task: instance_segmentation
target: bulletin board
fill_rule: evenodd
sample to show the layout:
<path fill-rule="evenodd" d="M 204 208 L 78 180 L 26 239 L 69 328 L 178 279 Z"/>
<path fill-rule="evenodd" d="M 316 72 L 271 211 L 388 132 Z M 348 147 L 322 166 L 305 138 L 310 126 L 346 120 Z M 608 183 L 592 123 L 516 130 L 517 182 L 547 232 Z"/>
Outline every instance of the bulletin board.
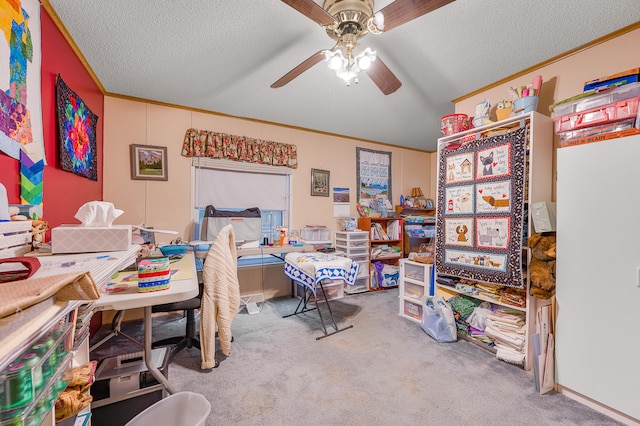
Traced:
<path fill-rule="evenodd" d="M 490 136 L 439 149 L 437 234 L 436 241 L 436 273 L 524 289 L 522 265 L 523 228 L 524 224 L 527 175 L 526 165 L 528 126 L 494 136 Z"/>

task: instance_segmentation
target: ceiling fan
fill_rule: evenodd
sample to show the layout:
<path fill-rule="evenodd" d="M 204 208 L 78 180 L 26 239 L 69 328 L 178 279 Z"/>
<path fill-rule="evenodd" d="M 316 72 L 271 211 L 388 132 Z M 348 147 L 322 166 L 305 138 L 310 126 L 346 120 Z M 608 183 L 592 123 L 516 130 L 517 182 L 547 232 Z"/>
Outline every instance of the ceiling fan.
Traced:
<path fill-rule="evenodd" d="M 319 51 L 308 58 L 271 85 L 272 89 L 282 87 L 307 70 L 324 59 L 330 68 L 350 86 L 352 80 L 357 84 L 360 71 L 364 71 L 385 95 L 395 92 L 403 84 L 377 55 L 371 48 L 359 49 L 359 39 L 369 33 L 379 34 L 390 30 L 454 1 L 455 0 L 396 0 L 374 14 L 374 0 L 325 0 L 322 8 L 312 0 L 281 0 L 285 3 L 319 24 L 336 43 L 333 48 Z"/>

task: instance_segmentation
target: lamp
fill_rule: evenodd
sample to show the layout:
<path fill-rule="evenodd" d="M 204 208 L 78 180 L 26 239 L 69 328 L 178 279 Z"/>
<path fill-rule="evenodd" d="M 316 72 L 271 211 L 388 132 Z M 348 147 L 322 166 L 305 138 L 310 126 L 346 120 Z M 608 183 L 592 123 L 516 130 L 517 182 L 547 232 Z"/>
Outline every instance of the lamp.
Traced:
<path fill-rule="evenodd" d="M 415 187 L 411 189 L 411 197 L 422 197 L 423 195 L 423 193 L 420 187 Z"/>

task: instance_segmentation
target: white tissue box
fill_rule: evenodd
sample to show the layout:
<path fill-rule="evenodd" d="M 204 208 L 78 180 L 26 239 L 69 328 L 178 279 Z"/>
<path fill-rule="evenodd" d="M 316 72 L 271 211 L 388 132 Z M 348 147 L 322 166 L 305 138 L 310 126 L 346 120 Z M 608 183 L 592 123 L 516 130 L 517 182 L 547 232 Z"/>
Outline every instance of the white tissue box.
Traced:
<path fill-rule="evenodd" d="M 94 252 L 119 251 L 128 250 L 131 244 L 131 240 L 132 230 L 130 225 L 113 225 L 109 227 L 91 227 L 80 225 L 61 225 L 51 229 L 51 247 L 52 253 L 71 253 Z"/>

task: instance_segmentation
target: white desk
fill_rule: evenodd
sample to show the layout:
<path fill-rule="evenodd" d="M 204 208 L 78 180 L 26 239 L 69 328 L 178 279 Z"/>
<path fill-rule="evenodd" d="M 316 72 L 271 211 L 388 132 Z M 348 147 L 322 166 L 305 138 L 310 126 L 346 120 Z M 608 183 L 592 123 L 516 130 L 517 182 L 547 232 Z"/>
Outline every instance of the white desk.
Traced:
<path fill-rule="evenodd" d="M 178 272 L 171 278 L 170 289 L 152 292 L 139 293 L 135 284 L 128 289 L 118 293 L 102 294 L 101 298 L 95 302 L 94 306 L 98 309 L 126 310 L 136 308 L 144 308 L 144 359 L 148 370 L 159 383 L 171 394 L 176 393 L 175 389 L 152 361 L 152 306 L 162 304 L 186 300 L 198 296 L 199 290 L 193 253 L 189 253 L 177 263 L 172 265 L 172 270 L 177 266 Z M 135 274 L 135 270 L 130 273 Z"/>
<path fill-rule="evenodd" d="M 311 252 L 315 251 L 313 245 L 305 244 L 301 246 L 290 245 L 276 246 L 262 246 L 254 248 L 241 248 L 237 249 L 237 253 L 238 257 L 253 255 L 271 255 L 275 256 L 293 252 Z"/>
<path fill-rule="evenodd" d="M 270 255 L 276 257 L 284 262 L 284 256 L 289 253 L 298 252 L 315 252 L 314 245 L 306 244 L 296 246 L 296 245 L 287 244 L 282 246 L 278 245 L 268 246 L 263 246 L 248 248 L 237 248 L 236 252 L 238 258 L 245 256 L 249 256 Z M 213 241 L 194 241 L 189 244 L 196 247 L 195 252 L 196 259 L 205 259 L 209 250 L 202 250 L 201 246 L 207 246 L 213 244 Z M 241 296 L 241 302 L 246 305 L 247 305 L 252 296 L 246 297 Z M 265 301 L 264 290 L 264 283 L 261 281 L 262 293 L 262 301 Z M 292 279 L 291 286 L 291 295 L 294 296 L 294 287 L 295 285 Z"/>

